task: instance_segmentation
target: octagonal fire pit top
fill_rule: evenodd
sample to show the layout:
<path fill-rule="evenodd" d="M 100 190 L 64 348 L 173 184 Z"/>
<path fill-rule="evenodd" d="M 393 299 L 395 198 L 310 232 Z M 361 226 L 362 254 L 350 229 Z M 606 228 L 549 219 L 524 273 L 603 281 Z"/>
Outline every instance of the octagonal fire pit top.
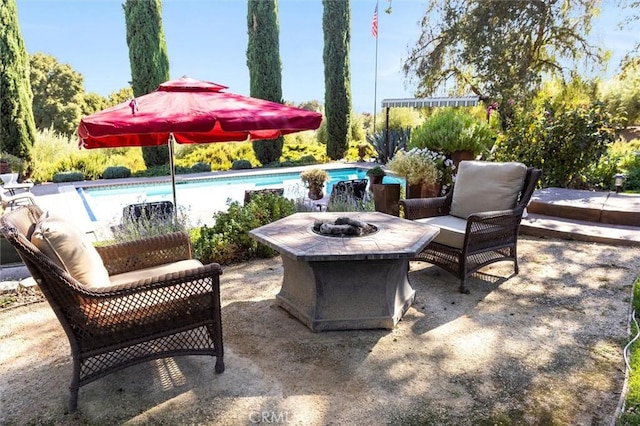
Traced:
<path fill-rule="evenodd" d="M 421 251 L 438 233 L 438 228 L 425 224 L 377 212 L 306 212 L 297 213 L 250 231 L 250 235 L 257 240 L 278 251 L 282 256 L 300 260 L 313 261 L 321 261 L 341 259 L 357 260 L 411 258 Z M 347 214 L 349 218 L 375 225 L 377 232 L 355 238 L 333 238 L 313 232 L 314 221 L 331 222 Z"/>

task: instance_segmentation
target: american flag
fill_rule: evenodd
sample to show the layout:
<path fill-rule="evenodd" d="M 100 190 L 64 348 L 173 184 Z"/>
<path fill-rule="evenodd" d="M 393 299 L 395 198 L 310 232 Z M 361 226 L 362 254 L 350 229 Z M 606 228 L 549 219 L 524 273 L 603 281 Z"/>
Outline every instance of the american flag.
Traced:
<path fill-rule="evenodd" d="M 376 2 L 376 5 L 373 16 L 371 28 L 371 32 L 373 37 L 377 38 L 378 34 L 378 2 Z"/>

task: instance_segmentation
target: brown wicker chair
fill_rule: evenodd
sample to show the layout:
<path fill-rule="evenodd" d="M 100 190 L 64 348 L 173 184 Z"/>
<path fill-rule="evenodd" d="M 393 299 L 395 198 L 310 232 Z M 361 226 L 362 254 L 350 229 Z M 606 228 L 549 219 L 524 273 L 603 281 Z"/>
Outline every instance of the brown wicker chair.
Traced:
<path fill-rule="evenodd" d="M 414 260 L 427 262 L 438 266 L 458 277 L 460 281 L 459 292 L 469 293 L 466 284 L 467 277 L 484 266 L 499 261 L 514 261 L 514 273 L 518 275 L 517 244 L 519 228 L 523 213 L 531 197 L 541 175 L 541 170 L 527 167 L 521 187 L 513 208 L 505 208 L 495 211 L 479 211 L 464 218 L 457 218 L 450 215 L 456 192 L 456 186 L 444 197 L 399 200 L 407 219 L 416 220 L 440 227 L 441 232 Z M 483 197 L 483 188 L 492 187 L 496 182 L 476 182 L 476 196 Z M 428 218 L 439 217 L 440 223 Z M 462 184 L 459 179 L 455 185 Z M 446 223 L 450 218 L 452 223 Z M 461 168 L 465 162 L 460 163 Z M 484 162 L 473 162 L 479 164 Z"/>
<path fill-rule="evenodd" d="M 71 347 L 73 362 L 69 407 L 70 413 L 76 410 L 79 390 L 81 386 L 119 370 L 145 361 L 178 355 L 208 355 L 216 357 L 215 370 L 217 374 L 224 371 L 219 280 L 222 271 L 218 264 L 195 266 L 200 263 L 191 259 L 191 246 L 186 233 L 175 233 L 132 242 L 96 248 L 108 273 L 107 279 L 112 285 L 96 288 L 83 284 L 41 251 L 30 240 L 43 213 L 38 206 L 27 206 L 8 212 L 0 218 L 0 231 L 16 249 L 47 299 L 66 333 Z M 131 272 L 138 278 L 133 281 L 116 280 L 117 275 Z M 122 278 L 130 275 L 118 275 Z"/>

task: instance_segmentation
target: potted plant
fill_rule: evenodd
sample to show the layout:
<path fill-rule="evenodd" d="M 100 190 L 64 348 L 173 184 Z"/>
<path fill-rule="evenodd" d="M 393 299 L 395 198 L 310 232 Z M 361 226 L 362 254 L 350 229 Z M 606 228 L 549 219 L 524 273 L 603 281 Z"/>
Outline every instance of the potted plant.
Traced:
<path fill-rule="evenodd" d="M 405 178 L 407 198 L 419 198 L 434 197 L 440 195 L 440 184 L 442 177 L 442 173 L 438 166 L 438 160 L 440 160 L 441 154 L 425 149 L 419 149 L 415 148 L 408 151 L 399 151 L 387 165 L 388 169 Z"/>
<path fill-rule="evenodd" d="M 300 175 L 300 177 L 308 191 L 308 197 L 313 200 L 317 200 L 322 198 L 324 194 L 323 193 L 324 183 L 328 180 L 329 176 L 327 172 L 323 169 L 317 168 L 313 168 L 303 171 Z"/>
<path fill-rule="evenodd" d="M 379 166 L 375 166 L 375 167 L 369 169 L 366 173 L 369 179 L 371 184 L 381 184 L 386 173 L 384 169 L 383 168 Z"/>
<path fill-rule="evenodd" d="M 451 157 L 456 165 L 463 160 L 473 159 L 490 148 L 495 138 L 494 132 L 486 123 L 470 114 L 462 111 L 451 109 L 444 109 L 428 118 L 424 123 L 413 130 L 409 147 L 414 148 L 425 148 L 443 153 Z"/>

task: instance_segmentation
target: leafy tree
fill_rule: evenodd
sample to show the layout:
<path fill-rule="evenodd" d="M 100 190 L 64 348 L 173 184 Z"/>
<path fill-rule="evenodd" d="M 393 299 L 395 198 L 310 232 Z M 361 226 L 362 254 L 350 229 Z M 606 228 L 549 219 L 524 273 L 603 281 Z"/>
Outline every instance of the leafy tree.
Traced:
<path fill-rule="evenodd" d="M 420 124 L 423 120 L 419 109 L 411 108 L 398 107 L 389 109 L 389 121 L 388 125 L 389 129 L 399 130 L 414 127 Z M 386 117 L 387 113 L 383 110 L 377 114 L 376 125 L 375 131 L 384 131 L 387 125 L 386 121 L 387 121 Z"/>
<path fill-rule="evenodd" d="M 300 103 L 298 106 L 299 108 L 304 109 L 310 111 L 318 112 L 322 113 L 324 111 L 324 107 L 320 101 L 314 99 L 314 100 L 309 101 Z"/>
<path fill-rule="evenodd" d="M 282 103 L 281 62 L 279 48 L 279 32 L 277 0 L 249 0 L 247 11 L 248 39 L 247 60 L 250 77 L 250 96 L 275 102 Z M 284 139 L 280 137 L 273 140 L 259 140 L 253 142 L 254 151 L 261 164 L 265 165 L 279 160 L 282 153 Z"/>
<path fill-rule="evenodd" d="M 0 151 L 28 160 L 30 156 L 30 150 L 35 141 L 35 128 L 32 107 L 32 91 L 29 79 L 29 63 L 18 21 L 16 0 L 9 0 L 0 3 Z"/>
<path fill-rule="evenodd" d="M 168 53 L 162 25 L 162 9 L 161 0 L 148 0 L 144 1 L 126 0 L 123 4 L 126 23 L 126 37 L 129 53 L 132 81 L 133 96 L 141 96 L 156 90 L 158 85 L 170 79 Z M 164 146 L 142 148 L 144 160 L 148 168 L 165 164 L 169 162 L 168 146 Z"/>
<path fill-rule="evenodd" d="M 74 135 L 85 107 L 83 79 L 82 75 L 71 68 L 69 64 L 60 64 L 55 57 L 42 53 L 35 53 L 30 60 L 30 77 L 33 94 L 33 110 L 36 128 L 42 130 L 50 128 L 62 134 L 69 136 Z"/>
<path fill-rule="evenodd" d="M 89 115 L 96 112 L 106 108 L 108 105 L 107 99 L 96 93 L 90 92 L 92 93 L 85 93 L 83 97 L 84 101 L 82 107 L 82 115 Z"/>
<path fill-rule="evenodd" d="M 108 97 L 106 102 L 108 106 L 114 106 L 118 104 L 122 103 L 133 98 L 133 91 L 130 86 L 111 93 Z"/>
<path fill-rule="evenodd" d="M 343 158 L 348 148 L 348 141 L 350 125 L 351 98 L 350 77 L 349 47 L 350 43 L 350 1 L 323 0 L 323 20 L 324 48 L 323 52 L 325 85 L 325 117 L 327 125 L 327 155 L 334 160 Z"/>
<path fill-rule="evenodd" d="M 640 124 L 640 63 L 636 65 L 629 63 L 622 73 L 604 85 L 602 89 L 602 96 L 603 100 L 607 106 L 607 110 L 613 114 L 624 114 L 624 125 Z"/>
<path fill-rule="evenodd" d="M 590 186 L 588 173 L 599 161 L 616 138 L 616 132 L 619 127 L 619 118 L 608 113 L 601 101 L 584 102 L 584 95 L 579 92 L 589 90 L 590 84 L 579 81 L 562 87 L 560 93 L 552 87 L 542 91 L 540 95 L 525 107 L 521 105 L 514 105 L 515 112 L 513 123 L 496 142 L 494 155 L 497 161 L 520 161 L 528 165 L 543 169 L 542 186 L 548 187 L 582 188 Z"/>
<path fill-rule="evenodd" d="M 597 12 L 598 0 L 560 0 L 516 1 L 488 0 L 431 0 L 422 22 L 422 33 L 404 66 L 405 75 L 417 78 L 418 94 L 424 96 L 431 95 L 447 81 L 455 81 L 459 94 L 471 91 L 486 100 L 496 100 L 500 102 L 500 114 L 509 114 L 507 99 L 526 99 L 539 87 L 543 75 L 566 75 L 571 73 L 569 67 L 580 59 L 590 60 L 592 65 L 602 63 L 604 56 L 603 52 L 590 44 L 587 39 L 593 17 Z"/>

